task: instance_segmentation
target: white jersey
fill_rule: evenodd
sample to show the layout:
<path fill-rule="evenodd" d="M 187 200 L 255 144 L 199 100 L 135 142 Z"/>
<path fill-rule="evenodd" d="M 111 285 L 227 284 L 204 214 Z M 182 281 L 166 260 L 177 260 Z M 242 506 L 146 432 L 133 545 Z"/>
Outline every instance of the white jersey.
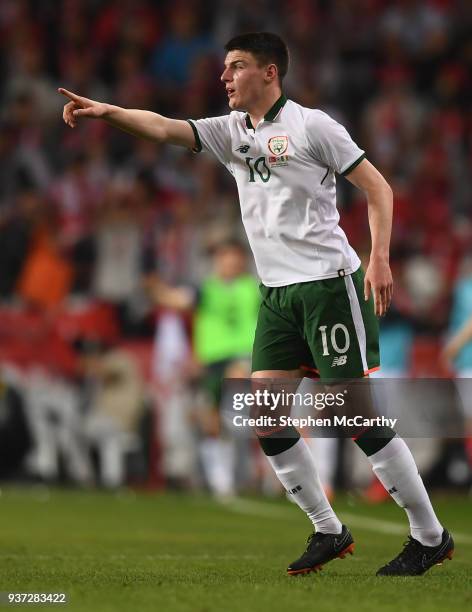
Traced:
<path fill-rule="evenodd" d="M 282 95 L 254 130 L 248 114 L 236 110 L 225 116 L 189 121 L 195 133 L 196 145 L 195 151 L 205 150 L 213 153 L 235 178 L 238 189 L 243 222 L 261 280 L 265 286 L 275 287 L 351 274 L 360 266 L 360 261 L 339 225 L 339 216 L 336 205 L 336 173 L 347 174 L 364 158 L 364 152 L 352 140 L 344 127 L 322 111 L 305 108 Z"/>

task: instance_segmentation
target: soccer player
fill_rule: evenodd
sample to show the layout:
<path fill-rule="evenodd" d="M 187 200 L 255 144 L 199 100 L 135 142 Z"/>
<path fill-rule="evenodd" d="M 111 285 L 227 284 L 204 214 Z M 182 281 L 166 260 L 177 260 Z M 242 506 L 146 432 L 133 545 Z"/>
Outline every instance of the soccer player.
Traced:
<path fill-rule="evenodd" d="M 285 97 L 281 85 L 288 68 L 288 49 L 279 36 L 271 33 L 242 34 L 229 41 L 221 80 L 225 87 L 231 114 L 197 120 L 173 120 L 149 111 L 125 109 L 88 99 L 59 88 L 70 100 L 64 107 L 63 120 L 73 128 L 81 118 L 100 118 L 130 134 L 213 154 L 233 176 L 237 184 L 243 220 L 261 280 L 262 299 L 253 349 L 252 368 L 254 379 L 297 378 L 303 376 L 302 366 L 316 367 L 323 379 L 364 377 L 379 366 L 377 318 L 387 311 L 392 296 L 392 279 L 389 264 L 389 246 L 392 212 L 392 189 L 341 125 L 319 110 L 305 108 Z M 379 480 L 408 516 L 411 535 L 399 555 L 377 571 L 378 575 L 419 575 L 452 555 L 453 539 L 437 519 L 411 453 L 404 441 L 391 430 L 366 430 L 355 441 L 367 455 Z M 315 571 L 328 561 L 353 551 L 353 539 L 347 527 L 342 525 L 326 498 L 312 457 L 303 438 L 295 430 L 260 438 L 261 447 L 282 484 L 315 527 L 305 552 L 287 570 L 291 575 Z M 336 174 L 343 175 L 366 195 L 372 246 L 370 260 L 364 278 L 359 259 L 339 226 L 336 204 Z"/>
<path fill-rule="evenodd" d="M 154 277 L 149 283 L 149 290 L 157 304 L 182 311 L 193 309 L 195 313 L 193 329 L 193 347 L 195 356 L 203 369 L 201 387 L 205 392 L 209 410 L 200 415 L 199 429 L 201 434 L 199 449 L 202 466 L 210 491 L 221 500 L 228 499 L 235 494 L 236 452 L 244 461 L 248 453 L 247 440 L 237 441 L 229 435 L 220 418 L 220 408 L 223 397 L 223 381 L 225 377 L 247 378 L 260 300 L 260 294 L 257 281 L 247 268 L 248 260 L 245 246 L 236 239 L 228 238 L 214 245 L 212 249 L 212 271 L 201 283 L 197 290 L 186 287 L 172 287 Z"/>

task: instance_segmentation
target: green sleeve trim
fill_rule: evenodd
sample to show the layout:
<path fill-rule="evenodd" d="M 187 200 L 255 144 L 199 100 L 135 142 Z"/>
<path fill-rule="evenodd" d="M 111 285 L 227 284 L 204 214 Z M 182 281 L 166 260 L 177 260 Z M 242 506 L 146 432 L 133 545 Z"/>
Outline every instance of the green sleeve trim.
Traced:
<path fill-rule="evenodd" d="M 198 131 L 193 121 L 189 119 L 187 119 L 187 121 L 190 125 L 192 128 L 194 134 L 195 140 L 195 147 L 191 150 L 197 153 L 201 152 L 202 150 L 202 144 L 199 136 Z"/>
<path fill-rule="evenodd" d="M 345 170 L 341 173 L 342 176 L 346 176 L 352 171 L 365 159 L 366 155 L 364 152 L 360 157 Z"/>

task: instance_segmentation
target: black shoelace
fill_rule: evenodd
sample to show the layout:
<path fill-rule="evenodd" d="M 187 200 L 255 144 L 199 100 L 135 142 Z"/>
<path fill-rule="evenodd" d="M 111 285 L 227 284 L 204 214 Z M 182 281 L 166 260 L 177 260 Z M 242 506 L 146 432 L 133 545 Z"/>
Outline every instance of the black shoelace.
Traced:
<path fill-rule="evenodd" d="M 307 540 L 307 544 L 306 551 L 304 552 L 308 552 L 312 544 L 316 546 L 323 538 L 323 537 L 328 534 L 324 534 L 319 532 L 313 532 L 308 536 Z"/>
<path fill-rule="evenodd" d="M 389 567 L 396 568 L 401 567 L 408 564 L 413 562 L 416 565 L 420 565 L 420 560 L 421 546 L 418 541 L 411 537 L 413 536 L 408 536 L 408 540 L 403 544 L 404 548 L 398 556 L 390 562 L 388 564 Z"/>

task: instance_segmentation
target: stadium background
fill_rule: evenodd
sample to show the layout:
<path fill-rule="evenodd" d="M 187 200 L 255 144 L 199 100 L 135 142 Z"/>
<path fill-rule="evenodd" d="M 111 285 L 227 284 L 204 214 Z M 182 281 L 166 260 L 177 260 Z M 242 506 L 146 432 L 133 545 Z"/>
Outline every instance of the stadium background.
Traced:
<path fill-rule="evenodd" d="M 135 463 L 141 484 L 198 488 L 204 484 L 197 470 L 195 437 L 188 416 L 200 370 L 192 351 L 191 315 L 156 306 L 148 288 L 154 274 L 172 285 L 197 288 L 211 271 L 211 247 L 227 237 L 243 237 L 236 190 L 228 174 L 209 157 L 134 139 L 99 122 L 85 122 L 70 131 L 61 120 L 62 97 L 55 92 L 59 85 L 86 96 L 128 107 L 152 109 L 179 118 L 217 115 L 228 112 L 224 90 L 219 80 L 224 42 L 235 32 L 262 29 L 275 30 L 287 38 L 291 53 L 291 69 L 284 85 L 287 95 L 307 106 L 322 108 L 343 123 L 392 185 L 396 199 L 391 257 L 396 289 L 392 308 L 382 324 L 382 358 L 385 374 L 433 377 L 450 374 L 439 355 L 455 309 L 463 319 L 470 300 L 471 180 L 471 9 L 466 2 L 369 1 L 359 2 L 196 2 L 94 1 L 34 2 L 5 0 L 0 8 L 1 54 L 6 59 L 0 72 L 1 109 L 0 162 L 0 354 L 5 380 L 18 391 L 32 437 L 28 459 L 19 470 L 16 456 L 11 458 L 13 474 L 49 481 L 91 482 L 93 476 L 83 463 L 84 445 L 99 444 L 90 415 L 101 401 L 126 437 L 119 442 L 127 452 L 140 447 Z M 368 255 L 369 239 L 365 201 L 347 181 L 338 180 L 338 198 L 343 227 L 357 252 Z M 115 473 L 110 482 L 126 478 Z"/>

